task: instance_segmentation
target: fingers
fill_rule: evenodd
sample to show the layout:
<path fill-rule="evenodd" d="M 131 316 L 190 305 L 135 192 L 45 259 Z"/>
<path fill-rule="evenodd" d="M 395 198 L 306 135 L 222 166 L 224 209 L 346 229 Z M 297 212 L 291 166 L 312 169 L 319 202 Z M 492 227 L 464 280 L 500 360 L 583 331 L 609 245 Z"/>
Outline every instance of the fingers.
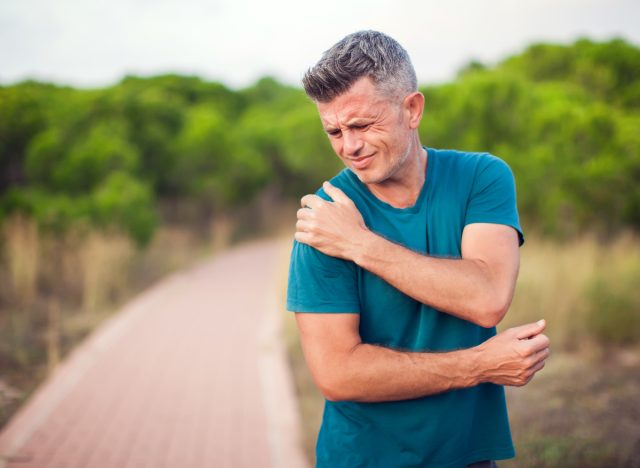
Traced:
<path fill-rule="evenodd" d="M 313 213 L 311 209 L 307 208 L 302 208 L 297 211 L 296 215 L 298 220 L 308 220 L 312 218 Z"/>
<path fill-rule="evenodd" d="M 531 377 L 533 377 L 533 374 L 537 373 L 539 371 L 543 368 L 545 367 L 546 361 L 543 359 L 539 361 L 531 368 L 530 369 L 531 375 L 532 373 Z"/>
<path fill-rule="evenodd" d="M 299 219 L 296 223 L 296 231 L 303 232 L 308 232 L 311 228 L 312 227 L 309 221 L 303 219 Z"/>
<path fill-rule="evenodd" d="M 313 209 L 316 208 L 327 202 L 318 196 L 313 194 L 308 194 L 310 195 L 306 195 L 301 198 L 301 205 L 303 208 L 308 207 Z"/>
<path fill-rule="evenodd" d="M 539 359 L 544 360 L 545 360 L 549 357 L 550 353 L 550 348 L 544 348 L 536 353 L 536 355 Z"/>
<path fill-rule="evenodd" d="M 335 202 L 346 203 L 353 203 L 351 199 L 340 189 L 325 181 L 322 187 L 327 195 Z M 317 208 L 328 201 L 314 194 L 308 194 L 301 198 L 301 206 L 304 208 Z"/>
<path fill-rule="evenodd" d="M 546 349 L 548 350 L 550 342 L 549 338 L 543 334 L 540 334 L 528 340 L 519 340 L 516 344 L 516 349 L 518 349 L 518 352 L 522 357 L 531 359 L 531 356 L 535 358 L 538 354 Z"/>
<path fill-rule="evenodd" d="M 329 181 L 325 181 L 322 187 L 327 194 L 336 202 L 343 202 L 341 203 L 351 202 L 351 200 L 342 190 L 337 187 L 333 186 Z"/>
<path fill-rule="evenodd" d="M 294 239 L 299 242 L 305 244 L 310 245 L 311 241 L 311 236 L 308 232 L 297 231 L 294 235 Z"/>
<path fill-rule="evenodd" d="M 543 349 L 523 362 L 524 366 L 517 372 L 510 384 L 516 386 L 523 386 L 529 383 L 533 378 L 537 372 L 544 368 L 546 361 L 545 361 L 549 354 L 548 348 Z"/>
<path fill-rule="evenodd" d="M 528 372 L 529 376 L 526 381 L 525 384 L 530 382 L 536 374 L 538 372 L 544 368 L 545 366 L 545 360 L 542 360 L 537 363 L 531 368 L 530 368 Z"/>
<path fill-rule="evenodd" d="M 543 362 L 547 359 L 550 354 L 550 352 L 549 348 L 545 348 L 539 351 L 538 351 L 529 357 L 526 364 L 529 368 L 534 366 L 538 364 L 538 363 L 542 361 Z"/>
<path fill-rule="evenodd" d="M 516 333 L 516 337 L 521 340 L 528 339 L 532 337 L 541 333 L 545 329 L 546 325 L 546 321 L 543 319 L 533 323 L 532 323 L 512 328 Z"/>
<path fill-rule="evenodd" d="M 530 339 L 523 342 L 530 350 L 532 354 L 533 353 L 537 352 L 549 347 L 550 341 L 548 337 L 543 334 L 539 334 Z"/>

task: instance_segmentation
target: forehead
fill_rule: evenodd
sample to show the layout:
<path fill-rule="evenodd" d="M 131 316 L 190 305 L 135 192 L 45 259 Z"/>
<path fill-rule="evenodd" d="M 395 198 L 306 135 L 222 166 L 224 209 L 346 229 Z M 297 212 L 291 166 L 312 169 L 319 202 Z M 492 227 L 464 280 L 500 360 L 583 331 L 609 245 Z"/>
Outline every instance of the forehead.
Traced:
<path fill-rule="evenodd" d="M 316 102 L 320 117 L 324 125 L 339 125 L 357 119 L 371 119 L 375 118 L 386 111 L 392 105 L 387 97 L 382 94 L 375 86 L 369 77 L 363 77 L 356 81 L 347 91 L 328 102 Z"/>

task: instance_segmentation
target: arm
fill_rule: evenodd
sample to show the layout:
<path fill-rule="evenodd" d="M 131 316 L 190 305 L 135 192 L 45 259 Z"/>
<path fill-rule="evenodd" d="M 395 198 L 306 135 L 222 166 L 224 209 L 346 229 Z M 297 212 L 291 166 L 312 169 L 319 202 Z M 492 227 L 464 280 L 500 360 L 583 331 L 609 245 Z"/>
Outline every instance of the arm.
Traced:
<path fill-rule="evenodd" d="M 542 333 L 545 327 L 544 321 L 506 330 L 474 348 L 442 353 L 414 352 L 399 351 L 374 345 L 362 343 L 358 332 L 359 314 L 335 314 L 295 313 L 306 361 L 316 383 L 326 398 L 335 401 L 346 400 L 350 401 L 373 402 L 409 399 L 439 393 L 458 388 L 464 388 L 487 382 L 503 385 L 521 386 L 529 382 L 537 372 L 544 367 L 544 362 L 549 353 L 549 340 Z"/>
<path fill-rule="evenodd" d="M 325 182 L 324 189 L 335 202 L 328 202 L 315 195 L 304 196 L 301 205 L 311 207 L 298 210 L 296 239 L 318 249 L 328 255 L 352 261 L 383 279 L 398 289 L 422 303 L 484 327 L 493 327 L 502 320 L 512 300 L 519 267 L 518 235 L 514 229 L 506 225 L 477 223 L 467 225 L 463 231 L 461 248 L 462 259 L 437 258 L 419 254 L 375 234 L 368 229 L 354 203 L 339 189 Z"/>
<path fill-rule="evenodd" d="M 486 224 L 471 224 L 464 228 L 462 239 L 462 259 L 435 258 L 419 254 L 387 240 L 369 231 L 363 233 L 362 248 L 351 253 L 353 262 L 379 276 L 392 285 L 420 302 L 484 327 L 493 327 L 502 320 L 512 300 L 519 267 L 519 255 L 517 233 L 513 228 L 504 225 Z"/>

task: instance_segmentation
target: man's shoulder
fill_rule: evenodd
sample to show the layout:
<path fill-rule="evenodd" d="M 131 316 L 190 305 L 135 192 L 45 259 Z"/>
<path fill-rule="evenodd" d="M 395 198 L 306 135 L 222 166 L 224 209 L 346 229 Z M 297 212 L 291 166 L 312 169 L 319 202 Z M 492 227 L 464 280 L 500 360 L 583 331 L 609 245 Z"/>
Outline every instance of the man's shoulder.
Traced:
<path fill-rule="evenodd" d="M 430 154 L 436 157 L 438 161 L 444 164 L 458 167 L 459 168 L 483 166 L 495 164 L 506 164 L 503 159 L 489 152 L 482 152 L 468 151 L 453 149 L 441 149 L 429 148 Z"/>
<path fill-rule="evenodd" d="M 501 158 L 489 152 L 480 152 L 464 151 L 452 149 L 433 149 L 429 148 L 430 154 L 435 157 L 433 161 L 438 178 L 442 181 L 449 179 L 455 180 L 458 184 L 464 182 L 470 184 L 479 179 L 512 178 L 513 176 L 511 169 L 507 163 Z"/>

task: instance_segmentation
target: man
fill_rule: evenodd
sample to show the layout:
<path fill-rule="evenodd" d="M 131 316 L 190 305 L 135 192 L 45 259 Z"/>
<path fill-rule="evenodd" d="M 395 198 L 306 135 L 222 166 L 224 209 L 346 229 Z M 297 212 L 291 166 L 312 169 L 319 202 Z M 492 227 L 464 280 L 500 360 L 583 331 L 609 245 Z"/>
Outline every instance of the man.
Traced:
<path fill-rule="evenodd" d="M 379 32 L 363 31 L 349 35 L 328 50 L 303 79 L 305 91 L 316 103 L 323 126 L 334 150 L 347 167 L 314 195 L 303 196 L 291 259 L 287 307 L 295 312 L 307 365 L 327 400 L 316 448 L 318 466 L 442 467 L 493 466 L 493 460 L 514 457 L 502 385 L 525 385 L 544 365 L 550 341 L 543 334 L 544 320 L 496 333 L 495 326 L 503 318 L 511 302 L 519 266 L 519 247 L 523 241 L 516 208 L 513 176 L 504 162 L 491 155 L 422 147 L 417 131 L 424 107 L 424 96 L 418 91 L 414 69 L 405 50 L 394 40 Z"/>

